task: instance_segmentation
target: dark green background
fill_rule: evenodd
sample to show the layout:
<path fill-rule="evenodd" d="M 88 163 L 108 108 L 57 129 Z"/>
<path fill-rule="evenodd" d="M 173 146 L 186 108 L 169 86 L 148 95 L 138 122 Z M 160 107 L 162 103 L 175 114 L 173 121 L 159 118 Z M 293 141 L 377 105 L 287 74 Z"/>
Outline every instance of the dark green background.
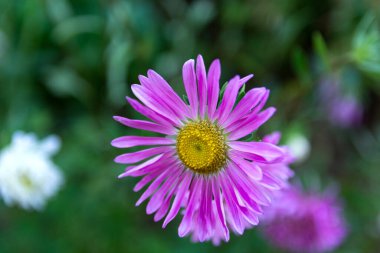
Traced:
<path fill-rule="evenodd" d="M 120 126 L 112 120 L 113 114 L 139 118 L 124 101 L 125 94 L 131 96 L 130 84 L 138 82 L 138 74 L 145 74 L 148 68 L 153 68 L 166 78 L 179 93 L 183 93 L 181 77 L 182 63 L 202 53 L 207 65 L 215 58 L 221 58 L 223 83 L 236 74 L 245 75 L 253 72 L 256 76 L 246 87 L 266 86 L 272 91 L 268 104 L 279 109 L 273 119 L 260 130 L 261 135 L 276 129 L 282 131 L 285 137 L 300 131 L 310 140 L 312 147 L 309 158 L 303 163 L 294 165 L 296 176 L 293 181 L 304 185 L 306 189 L 324 189 L 332 186 L 339 189 L 349 227 L 349 236 L 335 253 L 380 252 L 380 92 L 379 73 L 374 73 L 346 56 L 353 52 L 352 42 L 360 31 L 359 22 L 369 16 L 376 18 L 380 14 L 378 0 L 306 1 L 302 0 L 252 1 L 159 1 L 137 0 L 133 1 L 49 0 L 0 1 L 0 148 L 7 146 L 14 130 L 36 132 L 41 138 L 53 133 L 60 135 L 63 146 L 54 159 L 65 175 L 65 185 L 42 212 L 27 211 L 0 203 L 0 252 L 240 252 L 280 252 L 261 236 L 259 227 L 248 231 L 241 237 L 232 235 L 230 242 L 214 248 L 210 243 L 194 244 L 187 238 L 177 238 L 178 218 L 163 231 L 160 223 L 153 223 L 153 217 L 145 215 L 145 204 L 136 208 L 134 204 L 140 195 L 132 191 L 135 179 L 128 178 L 119 180 L 115 177 L 123 171 L 123 166 L 113 163 L 113 158 L 124 151 L 110 147 L 110 141 L 119 136 L 145 133 Z M 344 128 L 330 123 L 321 107 L 318 91 L 320 81 L 331 76 L 338 78 L 361 102 L 365 109 L 364 118 L 361 126 Z M 372 66 L 380 66 L 380 46 L 376 46 L 379 56 L 373 55 Z"/>

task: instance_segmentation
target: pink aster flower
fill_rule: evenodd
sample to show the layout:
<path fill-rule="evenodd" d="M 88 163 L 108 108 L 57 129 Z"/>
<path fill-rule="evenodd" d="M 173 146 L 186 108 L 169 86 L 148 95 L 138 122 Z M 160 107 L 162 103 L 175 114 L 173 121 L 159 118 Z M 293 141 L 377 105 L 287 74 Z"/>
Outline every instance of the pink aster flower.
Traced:
<path fill-rule="evenodd" d="M 129 165 L 119 177 L 142 177 L 135 187 L 136 192 L 147 186 L 136 205 L 150 198 L 145 211 L 149 214 L 154 214 L 154 221 L 164 219 L 163 228 L 180 213 L 182 217 L 178 232 L 181 237 L 191 234 L 195 241 L 202 241 L 212 240 L 216 243 L 229 240 L 229 230 L 241 235 L 246 228 L 257 225 L 263 206 L 269 206 L 274 192 L 284 187 L 291 172 L 285 164 L 288 156 L 285 148 L 275 145 L 277 136 L 272 137 L 273 141 L 243 141 L 242 139 L 256 130 L 270 118 L 276 110 L 271 107 L 262 111 L 270 92 L 264 88 L 256 88 L 251 90 L 238 102 L 238 94 L 242 87 L 253 75 L 242 78 L 236 76 L 229 81 L 221 99 L 219 82 L 221 71 L 219 60 L 214 60 L 207 73 L 201 55 L 196 60 L 188 60 L 183 67 L 183 81 L 187 95 L 188 103 L 182 100 L 162 77 L 152 70 L 148 70 L 147 77 L 139 75 L 140 85 L 136 84 L 132 85 L 132 92 L 140 101 L 127 97 L 128 101 L 133 108 L 150 120 L 136 120 L 118 116 L 113 118 L 125 126 L 163 134 L 159 137 L 133 136 L 123 136 L 112 141 L 112 145 L 119 148 L 127 148 L 139 146 L 153 146 L 136 152 L 130 152 L 116 157 L 115 162 Z"/>
<path fill-rule="evenodd" d="M 342 215 L 341 207 L 334 194 L 327 192 L 323 194 L 302 193 L 298 188 L 290 188 L 281 193 L 281 198 L 274 202 L 273 206 L 268 211 L 265 216 L 266 220 L 264 228 L 264 233 L 269 241 L 280 248 L 294 252 L 326 252 L 334 249 L 341 244 L 347 233 L 346 225 Z"/>

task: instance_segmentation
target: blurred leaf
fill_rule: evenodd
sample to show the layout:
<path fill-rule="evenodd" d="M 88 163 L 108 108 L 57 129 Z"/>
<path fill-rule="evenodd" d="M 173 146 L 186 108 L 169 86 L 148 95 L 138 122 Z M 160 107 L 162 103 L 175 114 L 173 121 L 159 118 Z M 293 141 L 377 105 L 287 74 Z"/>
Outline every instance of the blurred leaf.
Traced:
<path fill-rule="evenodd" d="M 244 85 L 240 88 L 236 102 L 237 103 L 245 96 L 246 92 L 245 93 L 246 84 L 242 84 Z"/>
<path fill-rule="evenodd" d="M 219 97 L 219 104 L 223 98 L 224 94 L 225 91 L 228 84 L 228 81 L 226 81 L 223 85 L 220 90 Z"/>
<path fill-rule="evenodd" d="M 322 65 L 323 63 L 323 68 L 327 71 L 329 71 L 331 68 L 330 64 L 329 53 L 325 42 L 321 34 L 322 33 L 316 32 L 313 35 L 313 46 L 314 50 L 319 58 L 320 58 Z"/>
<path fill-rule="evenodd" d="M 115 37 L 110 43 L 107 49 L 107 76 L 108 98 L 112 105 L 113 104 L 120 105 L 124 104 L 124 96 L 127 95 L 127 81 L 126 83 L 128 65 L 132 58 L 132 53 L 130 49 L 131 46 L 128 40 L 124 37 L 119 38 L 115 36 Z"/>
<path fill-rule="evenodd" d="M 192 3 L 190 7 L 187 11 L 188 19 L 192 22 L 198 25 L 203 25 L 209 22 L 214 16 L 216 14 L 215 9 L 214 3 L 212 1 L 202 0 L 200 1 L 196 1 Z"/>
<path fill-rule="evenodd" d="M 9 45 L 9 43 L 7 35 L 0 29 L 0 63 L 4 58 L 6 53 L 7 53 Z"/>
<path fill-rule="evenodd" d="M 183 94 L 182 96 L 184 101 L 185 101 L 186 104 L 190 104 L 189 101 L 188 97 L 186 97 L 188 96 Z"/>
<path fill-rule="evenodd" d="M 292 66 L 298 77 L 302 85 L 306 86 L 310 86 L 312 82 L 311 71 L 310 66 L 309 66 L 307 57 L 303 51 L 299 48 L 297 48 L 293 51 L 292 58 Z"/>
<path fill-rule="evenodd" d="M 71 96 L 75 97 L 84 102 L 86 102 L 88 95 L 88 83 L 76 73 L 73 69 L 66 67 L 56 67 L 48 70 L 46 77 L 46 86 L 57 96 Z"/>
<path fill-rule="evenodd" d="M 68 1 L 66 0 L 46 0 L 46 5 L 48 13 L 53 20 L 57 23 L 61 22 L 66 19 L 70 16 L 72 15 L 72 10 L 70 5 Z"/>
<path fill-rule="evenodd" d="M 376 21 L 375 17 L 372 13 L 368 13 L 362 20 L 357 27 L 356 31 L 353 38 L 351 56 L 354 62 L 356 63 L 360 70 L 366 73 L 377 80 L 380 80 L 380 34 L 379 27 Z"/>
<path fill-rule="evenodd" d="M 54 28 L 52 36 L 58 42 L 62 44 L 66 43 L 69 40 L 79 34 L 86 33 L 98 33 L 103 27 L 103 21 L 100 17 L 93 15 L 85 15 L 79 16 L 71 17 L 62 21 Z"/>

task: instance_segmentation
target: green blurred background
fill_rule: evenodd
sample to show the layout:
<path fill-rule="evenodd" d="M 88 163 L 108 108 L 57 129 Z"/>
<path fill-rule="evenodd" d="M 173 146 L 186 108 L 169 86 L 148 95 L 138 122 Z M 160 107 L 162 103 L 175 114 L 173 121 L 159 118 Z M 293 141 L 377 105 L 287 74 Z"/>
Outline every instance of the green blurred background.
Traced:
<path fill-rule="evenodd" d="M 140 118 L 127 104 L 123 96 L 131 95 L 130 84 L 138 82 L 138 74 L 145 74 L 148 68 L 153 68 L 167 79 L 179 93 L 183 92 L 181 75 L 182 63 L 202 53 L 207 65 L 215 58 L 220 58 L 222 63 L 222 83 L 236 74 L 245 75 L 253 72 L 256 76 L 246 87 L 267 86 L 271 91 L 271 97 L 268 104 L 278 109 L 274 118 L 259 131 L 264 134 L 277 129 L 283 132 L 285 142 L 295 134 L 303 134 L 311 143 L 311 153 L 304 162 L 295 164 L 296 177 L 293 181 L 300 183 L 306 188 L 322 190 L 332 186 L 339 190 L 350 232 L 348 238 L 335 252 L 380 252 L 380 33 L 377 21 L 380 13 L 379 0 L 323 0 L 319 1 L 287 0 L 230 1 L 138 0 L 131 1 L 111 0 L 96 1 L 88 0 L 0 0 L 0 148 L 7 146 L 15 129 L 36 133 L 42 138 L 53 132 L 62 138 L 62 149 L 53 159 L 65 174 L 65 184 L 56 196 L 52 198 L 43 212 L 27 211 L 0 203 L 0 252 L 260 252 L 280 252 L 275 247 L 267 244 L 258 227 L 245 232 L 243 236 L 232 236 L 230 242 L 214 248 L 210 243 L 194 244 L 187 238 L 177 238 L 178 218 L 162 231 L 161 225 L 145 214 L 145 205 L 136 208 L 134 204 L 140 195 L 131 191 L 136 179 L 116 179 L 125 167 L 113 163 L 113 158 L 124 151 L 110 147 L 110 141 L 119 136 L 145 133 L 120 126 L 111 119 L 114 114 Z M 321 82 L 335 87 L 338 82 L 342 94 L 348 94 L 356 100 L 363 113 L 360 121 L 353 124 L 338 124 L 329 118 L 328 97 L 335 92 L 323 91 Z"/>

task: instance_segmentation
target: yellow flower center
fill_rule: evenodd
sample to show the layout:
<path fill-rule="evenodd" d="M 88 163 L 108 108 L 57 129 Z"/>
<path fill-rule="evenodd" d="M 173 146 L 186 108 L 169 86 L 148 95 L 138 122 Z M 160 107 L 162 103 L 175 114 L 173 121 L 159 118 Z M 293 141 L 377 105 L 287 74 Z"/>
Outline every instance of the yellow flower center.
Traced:
<path fill-rule="evenodd" d="M 195 122 L 190 122 L 181 129 L 178 134 L 176 147 L 179 158 L 186 167 L 197 173 L 205 174 L 209 174 L 217 172 L 225 166 L 227 159 L 227 146 L 225 137 L 221 129 L 217 125 L 213 124 L 207 120 L 202 120 Z"/>

